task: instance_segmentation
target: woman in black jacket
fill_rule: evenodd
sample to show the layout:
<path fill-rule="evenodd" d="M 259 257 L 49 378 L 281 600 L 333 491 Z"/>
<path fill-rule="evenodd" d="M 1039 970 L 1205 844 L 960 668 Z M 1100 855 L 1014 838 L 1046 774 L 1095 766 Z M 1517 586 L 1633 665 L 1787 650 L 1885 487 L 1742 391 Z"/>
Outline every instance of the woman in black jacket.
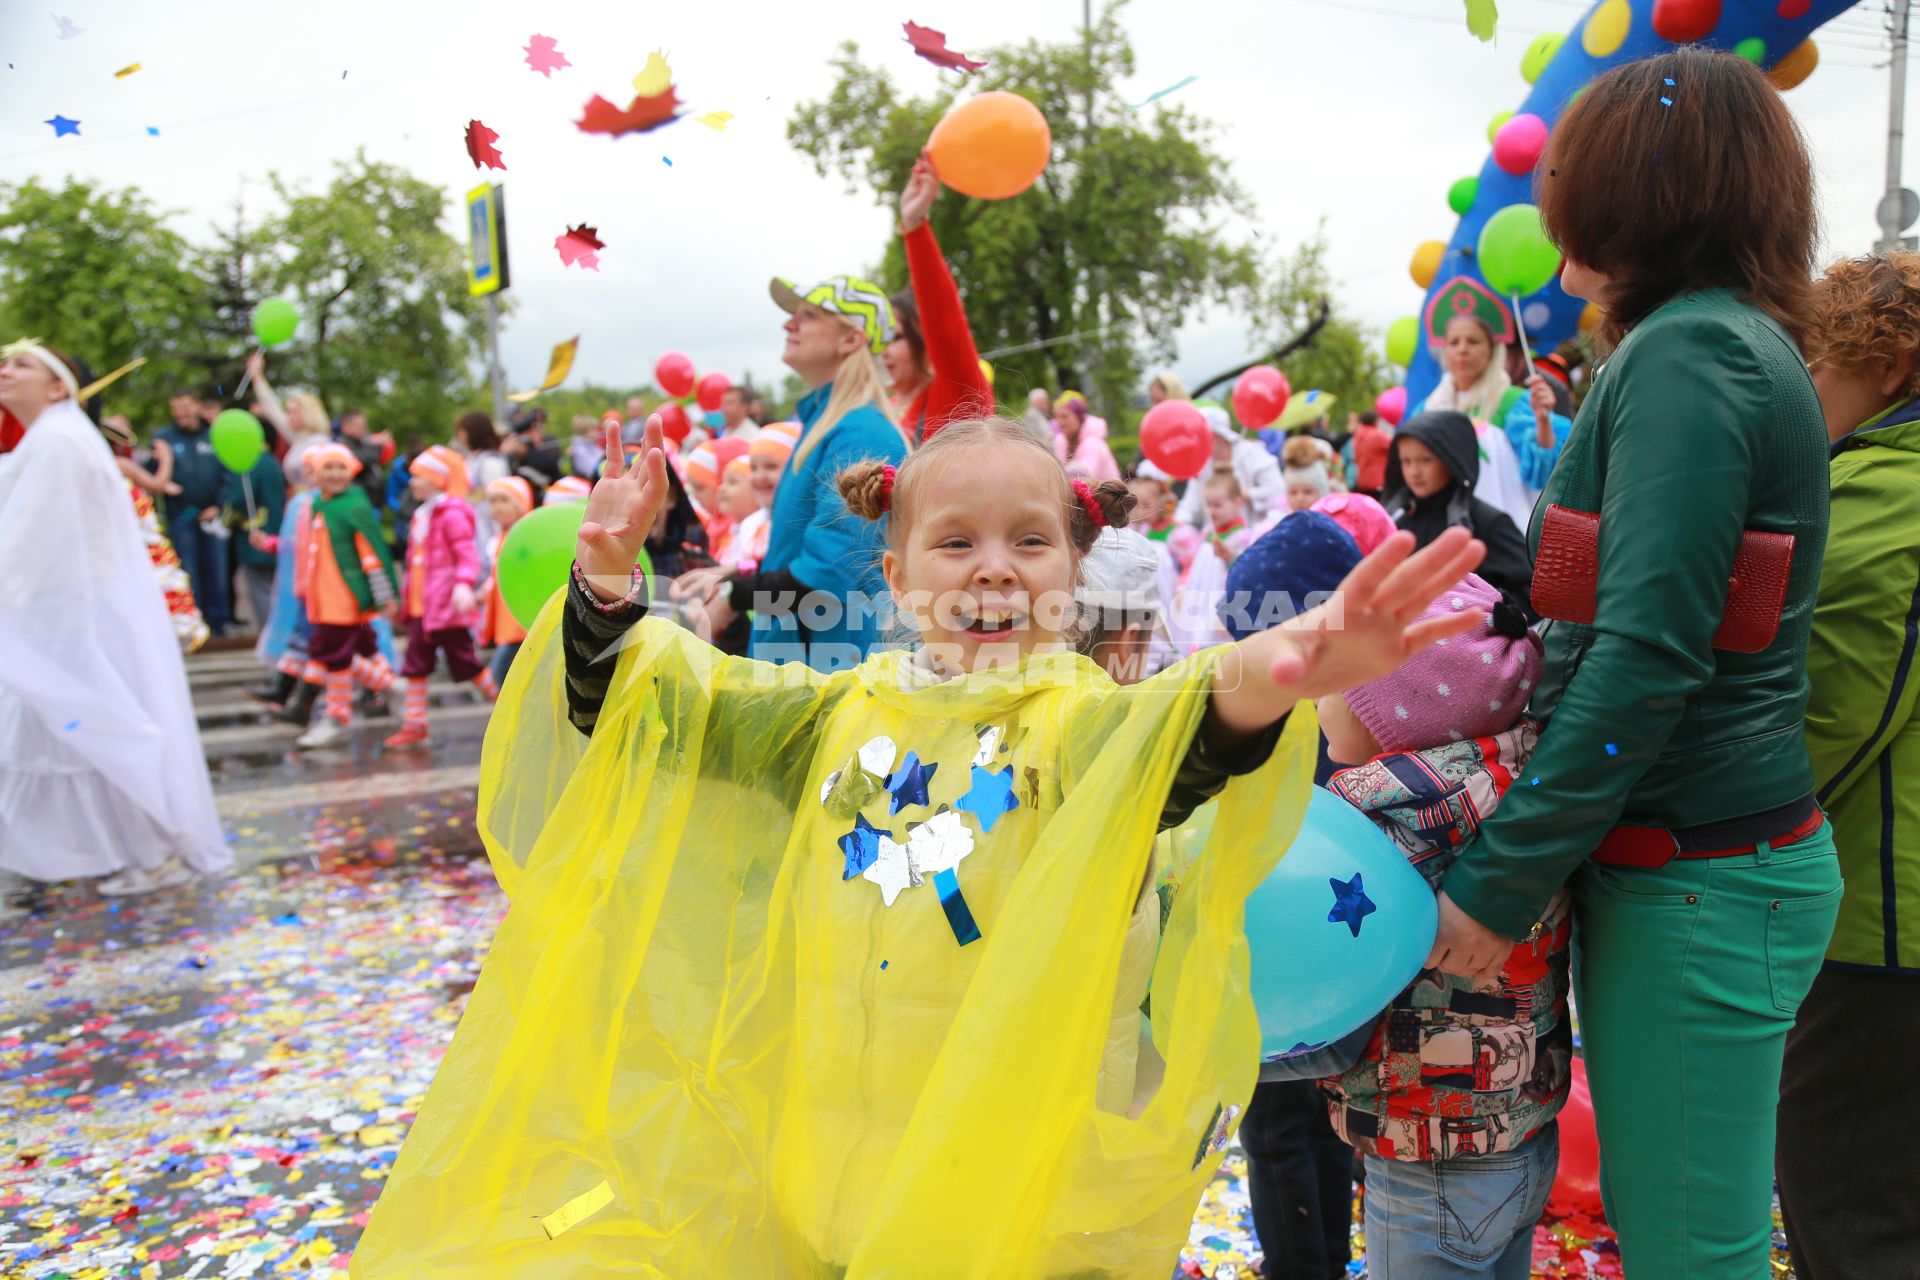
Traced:
<path fill-rule="evenodd" d="M 1526 542 L 1510 517 L 1473 493 L 1480 474 L 1480 457 L 1475 426 L 1464 414 L 1449 409 L 1421 412 L 1404 423 L 1394 435 L 1385 477 L 1385 505 L 1399 528 L 1413 532 L 1421 548 L 1455 525 L 1467 528 L 1488 547 L 1478 574 L 1524 610 L 1530 622 L 1536 620 L 1529 601 L 1532 572 Z"/>

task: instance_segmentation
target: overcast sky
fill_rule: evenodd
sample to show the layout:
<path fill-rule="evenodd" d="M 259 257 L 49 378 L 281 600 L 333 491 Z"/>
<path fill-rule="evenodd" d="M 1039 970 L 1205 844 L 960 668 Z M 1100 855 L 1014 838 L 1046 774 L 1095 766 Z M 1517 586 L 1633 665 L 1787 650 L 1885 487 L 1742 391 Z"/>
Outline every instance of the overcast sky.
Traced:
<path fill-rule="evenodd" d="M 198 240 L 240 193 L 256 209 L 268 202 L 267 170 L 316 189 L 356 147 L 446 188 L 452 229 L 459 197 L 480 180 L 463 151 L 463 126 L 475 116 L 502 135 L 516 313 L 504 329 L 503 354 L 513 388 L 537 384 L 555 341 L 583 335 L 575 376 L 618 385 L 645 379 L 658 352 L 680 347 L 701 366 L 777 381 L 781 317 L 765 294 L 774 273 L 805 281 L 876 264 L 891 215 L 834 179 L 821 179 L 783 137 L 794 105 L 828 92 L 832 51 L 848 38 L 911 90 L 933 91 L 940 72 L 910 54 L 899 29 L 907 18 L 945 31 L 961 51 L 1024 38 L 1069 39 L 1080 21 L 1081 0 L 707 1 L 682 5 L 340 0 L 295 4 L 277 0 L 1 0 L 0 177 L 135 185 L 176 215 L 178 229 Z M 1570 30 L 1586 0 L 1501 0 L 1501 38 L 1489 46 L 1469 38 L 1455 0 L 1136 0 L 1124 13 L 1137 55 L 1137 78 L 1111 89 L 1130 102 L 1193 75 L 1176 100 L 1219 124 L 1219 147 L 1254 200 L 1262 235 L 1290 245 L 1326 218 L 1333 265 L 1345 303 L 1377 329 L 1420 303 L 1405 266 L 1417 242 L 1451 235 L 1446 186 L 1484 162 L 1486 120 L 1525 96 L 1518 60 L 1534 33 Z M 1874 69 L 1879 4 L 1860 4 L 1820 36 L 1822 67 L 1786 98 L 1813 141 L 1829 256 L 1870 247 L 1885 161 L 1887 72 Z M 614 140 L 580 134 L 571 123 L 595 92 L 624 105 L 649 49 L 667 49 L 689 117 L 657 132 Z M 1177 370 L 1192 379 L 1243 358 L 1244 334 L 1231 316 L 1207 315 L 1182 332 Z M 606 244 L 598 274 L 563 267 L 551 244 L 568 223 L 595 224 Z M 544 79 L 524 65 L 522 48 L 535 31 L 554 37 L 573 65 Z M 56 138 L 44 120 L 58 113 L 80 121 L 80 135 Z M 734 113 L 720 134 L 690 118 L 715 109 Z M 59 39 L 56 13 L 83 30 Z M 143 69 L 121 81 L 112 72 L 136 61 Z"/>

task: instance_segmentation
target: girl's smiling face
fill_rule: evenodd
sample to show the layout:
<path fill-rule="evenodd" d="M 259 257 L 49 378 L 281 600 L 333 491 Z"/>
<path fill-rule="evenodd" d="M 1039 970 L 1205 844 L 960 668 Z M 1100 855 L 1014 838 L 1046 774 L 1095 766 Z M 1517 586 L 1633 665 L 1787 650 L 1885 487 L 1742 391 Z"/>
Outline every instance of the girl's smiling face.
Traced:
<path fill-rule="evenodd" d="M 1006 447 L 973 446 L 940 461 L 935 474 L 920 479 L 910 525 L 898 533 L 898 550 L 888 550 L 882 567 L 895 602 L 940 666 L 969 672 L 1012 664 L 1042 645 L 1060 642 L 1077 614 L 1072 595 L 1078 560 L 1071 541 L 1058 466 L 1044 456 Z"/>
<path fill-rule="evenodd" d="M 761 506 L 770 508 L 784 464 L 784 459 L 762 454 L 750 456 L 750 472 L 752 487 Z"/>
<path fill-rule="evenodd" d="M 753 513 L 760 505 L 751 482 L 749 467 L 731 463 L 723 472 L 718 488 L 717 498 L 718 508 L 722 515 L 737 521 Z"/>
<path fill-rule="evenodd" d="M 503 531 L 511 527 L 520 517 L 522 513 L 520 507 L 511 497 L 501 493 L 491 493 L 488 498 L 489 510 L 495 525 Z"/>

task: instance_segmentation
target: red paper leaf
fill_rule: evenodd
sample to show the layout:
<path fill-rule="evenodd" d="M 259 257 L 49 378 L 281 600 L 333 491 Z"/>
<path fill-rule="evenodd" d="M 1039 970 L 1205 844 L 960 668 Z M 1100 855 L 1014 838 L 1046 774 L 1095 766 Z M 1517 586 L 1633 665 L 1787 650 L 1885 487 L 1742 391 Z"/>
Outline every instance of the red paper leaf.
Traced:
<path fill-rule="evenodd" d="M 907 40 L 917 54 L 938 66 L 964 71 L 978 70 L 987 66 L 987 62 L 974 60 L 962 53 L 948 49 L 944 32 L 920 26 L 908 20 L 904 25 Z"/>
<path fill-rule="evenodd" d="M 577 265 L 586 270 L 598 270 L 597 251 L 604 248 L 604 244 L 598 236 L 596 228 L 583 224 L 568 229 L 553 242 L 564 266 Z"/>
<path fill-rule="evenodd" d="M 499 135 L 476 119 L 470 121 L 466 130 L 466 149 L 476 169 L 484 164 L 489 167 L 502 170 L 506 169 L 503 159 L 494 144 L 499 140 Z"/>
<path fill-rule="evenodd" d="M 624 111 L 597 94 L 589 100 L 577 125 L 582 132 L 619 136 L 627 133 L 646 132 L 672 122 L 677 118 L 679 104 L 674 86 L 670 86 L 662 94 L 636 96 Z"/>
<path fill-rule="evenodd" d="M 571 65 L 565 55 L 557 51 L 557 42 L 554 38 L 534 33 L 524 49 L 526 63 L 533 70 L 550 79 L 553 70 L 566 68 Z"/>

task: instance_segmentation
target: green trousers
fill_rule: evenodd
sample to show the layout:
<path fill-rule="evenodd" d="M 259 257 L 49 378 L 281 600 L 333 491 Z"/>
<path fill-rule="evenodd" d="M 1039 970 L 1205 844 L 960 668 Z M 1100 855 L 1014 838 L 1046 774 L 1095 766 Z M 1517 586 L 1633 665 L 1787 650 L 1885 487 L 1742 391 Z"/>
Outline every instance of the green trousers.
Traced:
<path fill-rule="evenodd" d="M 1631 869 L 1585 864 L 1573 879 L 1575 992 L 1601 1151 L 1601 1185 L 1608 1219 L 1619 1235 L 1625 1273 L 1635 1280 L 1759 1280 L 1769 1274 L 1775 1123 L 1785 1038 L 1821 964 L 1843 892 L 1829 826 L 1790 846 L 1722 859 L 1675 861 L 1659 869 Z"/>

